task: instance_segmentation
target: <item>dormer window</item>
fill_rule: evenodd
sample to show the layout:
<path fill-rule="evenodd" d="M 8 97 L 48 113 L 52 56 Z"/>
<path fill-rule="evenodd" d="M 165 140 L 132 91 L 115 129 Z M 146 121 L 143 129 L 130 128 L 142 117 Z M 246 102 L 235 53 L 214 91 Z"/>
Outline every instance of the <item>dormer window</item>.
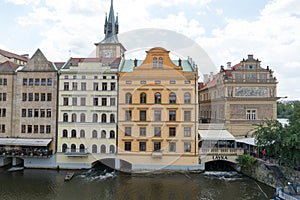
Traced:
<path fill-rule="evenodd" d="M 155 56 L 153 59 L 153 68 L 156 68 L 157 66 L 157 58 Z"/>
<path fill-rule="evenodd" d="M 161 56 L 159 59 L 159 68 L 162 68 L 163 62 L 163 58 Z"/>

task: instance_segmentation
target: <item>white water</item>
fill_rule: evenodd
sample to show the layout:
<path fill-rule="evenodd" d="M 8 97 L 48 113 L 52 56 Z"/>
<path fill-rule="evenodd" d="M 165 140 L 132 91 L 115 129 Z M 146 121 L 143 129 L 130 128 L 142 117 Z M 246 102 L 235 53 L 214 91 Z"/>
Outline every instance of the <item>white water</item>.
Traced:
<path fill-rule="evenodd" d="M 243 179 L 241 175 L 237 172 L 233 171 L 224 171 L 226 172 L 220 171 L 207 171 L 203 173 L 206 178 L 213 179 L 217 179 L 227 181 L 232 181 L 241 180 Z"/>

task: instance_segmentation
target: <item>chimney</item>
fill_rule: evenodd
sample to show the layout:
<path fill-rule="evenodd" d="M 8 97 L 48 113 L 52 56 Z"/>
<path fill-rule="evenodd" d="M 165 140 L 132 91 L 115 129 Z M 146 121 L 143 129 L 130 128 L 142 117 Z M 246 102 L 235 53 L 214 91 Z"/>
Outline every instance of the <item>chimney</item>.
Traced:
<path fill-rule="evenodd" d="M 203 77 L 204 81 L 203 79 L 204 84 L 207 84 L 209 80 L 208 77 L 210 76 L 207 74 L 203 74 Z"/>
<path fill-rule="evenodd" d="M 182 61 L 179 57 L 178 63 L 179 67 L 182 67 Z"/>
<path fill-rule="evenodd" d="M 227 69 L 231 69 L 231 62 L 227 62 Z"/>
<path fill-rule="evenodd" d="M 134 67 L 137 67 L 137 59 L 135 59 L 134 62 Z"/>
<path fill-rule="evenodd" d="M 209 79 L 209 81 L 212 81 L 214 77 L 213 72 L 210 72 Z"/>

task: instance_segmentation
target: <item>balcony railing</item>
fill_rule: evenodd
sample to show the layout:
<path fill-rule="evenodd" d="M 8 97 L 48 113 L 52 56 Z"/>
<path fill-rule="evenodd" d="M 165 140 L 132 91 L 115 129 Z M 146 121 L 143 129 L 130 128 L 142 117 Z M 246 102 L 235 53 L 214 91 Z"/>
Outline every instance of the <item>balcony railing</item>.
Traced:
<path fill-rule="evenodd" d="M 240 148 L 235 148 L 237 149 L 233 148 L 199 148 L 199 155 L 217 155 L 215 154 L 220 155 L 243 155 L 244 151 L 244 150 Z"/>
<path fill-rule="evenodd" d="M 75 149 L 69 148 L 64 151 L 64 152 L 66 156 L 73 157 L 84 157 L 88 155 L 86 154 L 90 153 L 86 150 L 88 149 Z"/>
<path fill-rule="evenodd" d="M 53 151 L 46 148 L 32 148 L 14 149 L 9 149 L 1 148 L 0 151 L 0 156 L 9 157 L 33 157 L 46 158 L 50 157 L 53 153 Z"/>

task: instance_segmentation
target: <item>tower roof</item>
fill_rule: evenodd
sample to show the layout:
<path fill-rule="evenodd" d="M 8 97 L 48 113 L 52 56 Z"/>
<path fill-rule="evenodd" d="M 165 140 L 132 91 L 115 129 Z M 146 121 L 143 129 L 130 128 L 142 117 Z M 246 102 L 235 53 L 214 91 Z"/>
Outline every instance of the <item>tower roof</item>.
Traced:
<path fill-rule="evenodd" d="M 119 27 L 118 21 L 118 17 L 119 16 L 115 17 L 113 5 L 113 0 L 111 0 L 111 4 L 108 19 L 106 15 L 105 19 L 104 30 L 105 38 L 100 43 L 104 44 L 119 43 L 118 38 L 117 36 Z"/>

